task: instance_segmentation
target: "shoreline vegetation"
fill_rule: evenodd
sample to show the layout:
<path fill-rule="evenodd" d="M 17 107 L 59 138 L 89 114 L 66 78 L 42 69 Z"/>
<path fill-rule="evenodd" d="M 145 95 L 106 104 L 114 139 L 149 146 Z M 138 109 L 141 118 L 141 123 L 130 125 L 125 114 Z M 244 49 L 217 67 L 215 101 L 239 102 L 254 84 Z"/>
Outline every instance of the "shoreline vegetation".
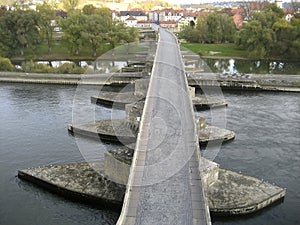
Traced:
<path fill-rule="evenodd" d="M 182 41 L 181 46 L 182 47 L 190 51 L 199 55 L 204 58 L 217 58 L 215 59 L 222 58 L 232 58 L 237 59 L 252 60 L 248 57 L 247 56 L 247 52 L 244 50 L 239 49 L 233 44 L 210 44 L 190 43 L 183 43 Z"/>
<path fill-rule="evenodd" d="M 12 62 L 31 61 L 48 61 L 65 60 L 76 61 L 91 60 L 95 60 L 100 57 L 111 49 L 109 45 L 103 46 L 102 50 L 98 52 L 96 56 L 92 56 L 89 50 L 85 51 L 81 51 L 78 55 L 71 54 L 66 47 L 60 44 L 57 44 L 53 46 L 51 54 L 47 52 L 47 45 L 42 45 L 37 48 L 35 54 L 25 52 L 23 56 L 20 55 L 9 58 Z M 209 58 L 216 59 L 225 58 L 223 59 L 229 58 L 247 60 L 269 60 L 289 62 L 297 62 L 299 61 L 289 59 L 289 60 L 277 58 L 264 58 L 260 59 L 252 58 L 248 56 L 248 52 L 239 48 L 233 43 L 221 44 L 205 44 L 195 43 L 181 42 L 181 47 L 199 55 L 204 58 Z"/>
<path fill-rule="evenodd" d="M 277 61 L 281 61 L 294 63 L 295 62 L 299 62 L 296 60 L 287 59 L 273 58 L 264 58 L 260 59 L 256 58 L 252 58 L 248 56 L 248 52 L 239 48 L 234 44 L 233 43 L 223 44 L 208 44 L 192 43 L 182 42 L 181 45 L 182 47 L 195 53 L 199 55 L 204 58 L 220 59 L 223 58 L 225 59 L 228 58 L 247 60 L 256 60 Z"/>
<path fill-rule="evenodd" d="M 44 73 L 49 74 L 53 73 L 60 74 L 80 74 L 85 73 L 86 68 L 81 68 L 78 63 L 81 61 L 93 61 L 100 57 L 106 60 L 110 60 L 116 59 L 115 56 L 121 57 L 119 60 L 128 58 L 128 54 L 135 54 L 143 51 L 142 47 L 136 42 L 129 47 L 124 44 L 119 44 L 114 50 L 114 55 L 108 54 L 111 48 L 108 44 L 102 48 L 103 51 L 92 57 L 89 51 L 82 51 L 78 56 L 68 52 L 68 49 L 63 46 L 58 44 L 54 46 L 50 55 L 47 51 L 47 45 L 41 45 L 34 55 L 29 52 L 25 52 L 24 56 L 15 56 L 11 58 L 0 58 L 0 72 L 8 71 L 13 72 L 40 73 Z M 182 50 L 188 50 L 196 54 L 205 59 L 231 59 L 249 61 L 258 60 L 260 59 L 254 59 L 247 56 L 247 51 L 239 49 L 235 44 L 206 44 L 194 43 L 180 42 Z M 42 63 L 36 63 L 39 61 L 72 61 L 64 63 L 60 67 L 62 68 L 55 68 Z M 277 61 L 294 63 L 298 62 L 291 60 L 269 59 L 261 59 L 267 61 Z M 13 65 L 21 65 L 23 69 L 18 69 Z M 298 72 L 292 74 L 298 75 Z"/>

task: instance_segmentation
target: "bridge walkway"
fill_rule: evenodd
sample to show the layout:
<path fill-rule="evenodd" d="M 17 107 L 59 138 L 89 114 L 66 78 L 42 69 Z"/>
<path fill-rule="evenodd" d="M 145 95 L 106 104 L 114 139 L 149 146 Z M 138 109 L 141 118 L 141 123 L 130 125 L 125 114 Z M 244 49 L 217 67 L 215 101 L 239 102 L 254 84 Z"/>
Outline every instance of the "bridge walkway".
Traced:
<path fill-rule="evenodd" d="M 198 225 L 210 224 L 209 210 L 206 202 L 199 170 L 199 160 L 200 154 L 192 104 L 188 91 L 188 87 L 183 66 L 178 44 L 175 36 L 167 31 L 161 29 L 159 32 L 160 36 L 157 51 L 142 119 L 136 147 L 121 214 L 117 224 L 122 225 L 189 225 L 200 224 Z"/>

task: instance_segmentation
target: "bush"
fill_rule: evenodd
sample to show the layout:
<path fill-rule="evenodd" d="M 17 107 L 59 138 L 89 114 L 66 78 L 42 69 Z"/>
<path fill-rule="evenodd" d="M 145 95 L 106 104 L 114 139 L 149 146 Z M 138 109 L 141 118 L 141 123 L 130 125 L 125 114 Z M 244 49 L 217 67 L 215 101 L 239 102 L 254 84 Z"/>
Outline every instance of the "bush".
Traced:
<path fill-rule="evenodd" d="M 26 62 L 22 63 L 21 67 L 23 72 L 32 73 L 51 73 L 55 72 L 53 68 L 45 64 L 38 63 L 31 61 Z"/>
<path fill-rule="evenodd" d="M 32 73 L 49 73 L 68 74 L 81 74 L 85 73 L 86 69 L 86 68 L 77 67 L 75 63 L 65 63 L 60 66 L 56 68 L 50 67 L 50 66 L 46 64 L 38 63 L 31 61 L 29 61 L 27 62 L 22 63 L 21 67 L 23 72 Z"/>
<path fill-rule="evenodd" d="M 14 66 L 11 62 L 10 59 L 6 58 L 4 58 L 0 57 L 0 71 L 14 71 Z"/>
<path fill-rule="evenodd" d="M 63 64 L 56 69 L 57 73 L 64 74 L 81 74 L 85 73 L 86 69 L 84 68 L 79 67 L 74 63 L 65 63 Z"/>

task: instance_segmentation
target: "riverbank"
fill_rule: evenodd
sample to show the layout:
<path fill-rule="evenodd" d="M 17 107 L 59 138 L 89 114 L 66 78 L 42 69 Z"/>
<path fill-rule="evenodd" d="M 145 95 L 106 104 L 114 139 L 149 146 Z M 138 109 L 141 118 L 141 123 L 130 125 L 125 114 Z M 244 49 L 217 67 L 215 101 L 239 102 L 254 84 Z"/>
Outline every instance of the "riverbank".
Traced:
<path fill-rule="evenodd" d="M 229 75 L 210 73 L 188 73 L 187 75 L 189 84 L 190 86 L 201 87 L 221 87 L 222 89 L 243 90 L 268 91 L 300 92 L 300 75 L 290 75 L 268 74 L 237 74 Z M 137 80 L 148 76 L 148 74 L 144 72 L 127 72 L 103 74 L 84 74 L 80 75 L 76 74 L 45 74 L 29 73 L 7 72 L 0 72 L 0 82 L 19 83 L 50 84 L 75 85 L 81 84 L 102 85 L 118 85 L 125 86 Z"/>
<path fill-rule="evenodd" d="M 50 84 L 73 85 L 83 84 L 90 85 L 117 85 L 124 86 L 132 82 L 137 79 L 140 79 L 146 76 L 147 74 L 140 72 L 126 72 L 118 73 L 96 74 L 55 74 L 33 73 L 6 72 L 0 72 L 0 82 L 15 83 L 21 83 L 44 84 Z"/>
<path fill-rule="evenodd" d="M 215 57 L 213 58 L 220 57 L 224 57 L 248 59 L 247 55 L 247 51 L 242 50 L 237 48 L 234 44 L 209 44 L 189 43 L 182 43 L 181 45 L 182 47 L 200 55 L 202 57 Z"/>
<path fill-rule="evenodd" d="M 206 73 L 187 73 L 189 85 L 200 88 L 205 87 L 214 87 L 218 86 L 225 90 L 242 90 L 265 91 L 273 91 L 296 92 L 300 92 L 300 75 L 293 75 L 271 74 L 228 74 Z"/>

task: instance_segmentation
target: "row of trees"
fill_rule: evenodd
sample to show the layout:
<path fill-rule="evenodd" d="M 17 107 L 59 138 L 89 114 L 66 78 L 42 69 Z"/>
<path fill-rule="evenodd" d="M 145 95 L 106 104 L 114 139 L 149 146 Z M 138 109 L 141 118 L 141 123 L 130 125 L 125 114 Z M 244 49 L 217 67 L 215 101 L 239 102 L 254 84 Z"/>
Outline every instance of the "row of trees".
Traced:
<path fill-rule="evenodd" d="M 192 24 L 184 28 L 183 32 L 180 32 L 179 37 L 184 39 L 189 42 L 198 43 L 222 43 L 233 42 L 236 31 L 235 25 L 233 19 L 226 14 L 211 13 L 205 18 L 200 18 L 202 17 L 197 18 L 196 25 Z"/>
<path fill-rule="evenodd" d="M 187 26 L 178 36 L 185 39 L 189 42 L 200 43 L 234 43 L 240 48 L 245 50 L 249 53 L 249 57 L 263 59 L 271 58 L 292 59 L 300 59 L 300 20 L 294 17 L 291 21 L 287 21 L 284 16 L 284 11 L 276 6 L 275 4 L 265 3 L 263 9 L 259 12 L 253 13 L 248 22 L 239 30 L 236 29 L 232 18 L 225 14 L 221 14 L 213 13 L 205 18 L 198 18 L 195 26 Z"/>
<path fill-rule="evenodd" d="M 110 45 L 112 49 L 115 48 L 118 43 L 123 42 L 128 43 L 132 42 L 136 40 L 138 36 L 138 31 L 134 28 L 127 28 L 122 22 L 118 21 L 112 20 L 110 12 L 108 9 L 97 9 L 92 6 L 88 6 L 83 9 L 83 13 L 76 13 L 72 14 L 66 19 L 60 20 L 60 26 L 64 34 L 62 41 L 67 45 L 69 50 L 74 54 L 78 54 L 80 50 L 84 47 L 88 46 L 91 50 L 95 57 L 97 53 L 97 49 L 102 48 L 106 43 Z"/>
<path fill-rule="evenodd" d="M 284 18 L 284 14 L 283 10 L 278 8 L 275 4 L 267 4 L 264 8 L 262 12 L 254 13 L 250 21 L 244 25 L 242 29 L 237 33 L 235 40 L 236 45 L 241 48 L 246 50 L 249 52 L 249 56 L 257 58 L 271 58 L 294 59 L 300 59 L 300 20 L 295 18 L 290 21 L 288 21 Z"/>
<path fill-rule="evenodd" d="M 20 9 L 12 11 L 6 11 L 2 8 L 0 15 L 0 55 L 10 57 L 14 55 L 24 55 L 25 49 L 29 49 L 34 52 L 37 47 L 41 44 L 46 44 L 48 49 L 49 54 L 52 50 L 54 40 L 53 36 L 55 27 L 60 27 L 63 34 L 62 44 L 66 46 L 71 53 L 78 54 L 82 48 L 89 48 L 94 57 L 97 53 L 97 50 L 101 50 L 105 44 L 109 44 L 113 49 L 119 42 L 131 42 L 136 40 L 138 36 L 137 30 L 133 28 L 128 28 L 121 22 L 112 20 L 110 10 L 105 8 L 97 9 L 93 5 L 88 5 L 83 8 L 82 12 L 70 12 L 66 18 L 56 16 L 56 11 L 50 5 L 44 4 L 37 7 L 37 11 L 28 10 L 24 11 Z"/>

